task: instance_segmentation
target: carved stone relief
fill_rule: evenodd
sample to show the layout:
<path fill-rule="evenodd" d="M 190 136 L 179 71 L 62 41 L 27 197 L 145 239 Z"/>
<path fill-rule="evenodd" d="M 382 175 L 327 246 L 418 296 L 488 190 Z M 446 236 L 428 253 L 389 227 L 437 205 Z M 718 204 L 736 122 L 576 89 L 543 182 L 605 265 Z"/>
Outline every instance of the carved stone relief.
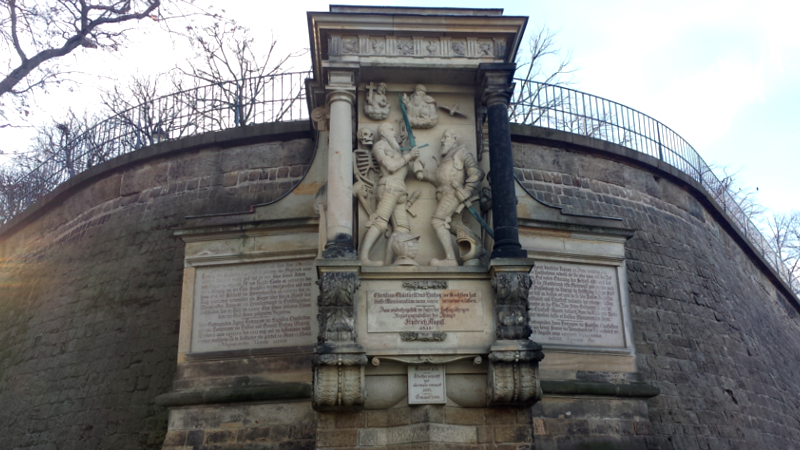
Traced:
<path fill-rule="evenodd" d="M 364 367 L 367 363 L 367 356 L 363 354 L 328 354 L 316 355 L 313 362 L 314 366 L 313 393 L 312 402 L 314 409 L 321 411 L 361 409 L 366 399 L 366 392 L 364 378 Z"/>
<path fill-rule="evenodd" d="M 436 266 L 457 266 L 456 250 L 452 244 L 451 234 L 455 235 L 464 265 L 478 265 L 482 263 L 480 259 L 486 255 L 481 238 L 465 225 L 462 218 L 464 210 L 479 204 L 478 184 L 483 180 L 485 175 L 478 165 L 473 155 L 466 150 L 459 140 L 459 136 L 451 130 L 445 130 L 442 136 L 441 161 L 434 167 L 425 167 L 416 174 L 418 179 L 429 181 L 437 187 L 436 195 L 438 203 L 432 218 L 431 224 L 445 252 L 445 259 L 433 259 L 430 264 Z"/>
<path fill-rule="evenodd" d="M 540 400 L 542 396 L 538 371 L 538 362 L 544 357 L 541 353 L 529 359 L 520 358 L 517 352 L 494 352 L 489 354 L 489 372 L 488 376 L 489 388 L 488 405 L 493 406 L 498 405 L 512 405 L 519 406 L 533 404 Z"/>
<path fill-rule="evenodd" d="M 448 58 L 504 59 L 506 51 L 506 38 L 496 37 L 490 39 L 474 37 L 461 38 L 421 36 L 404 37 L 388 36 L 364 36 L 358 37 L 352 36 L 330 35 L 328 51 L 330 56 L 345 55 L 358 55 L 364 57 L 374 56 Z"/>
<path fill-rule="evenodd" d="M 356 341 L 355 316 L 355 306 L 356 292 L 360 283 L 356 272 L 324 272 L 320 277 L 318 284 L 320 288 L 320 294 L 318 298 L 318 308 L 319 332 L 318 343 L 323 344 L 348 343 Z"/>
<path fill-rule="evenodd" d="M 367 93 L 364 105 L 364 112 L 366 116 L 373 120 L 379 121 L 388 118 L 390 113 L 391 107 L 386 96 L 386 83 L 380 83 L 376 86 L 373 82 L 367 85 Z"/>
<path fill-rule="evenodd" d="M 378 141 L 373 145 L 372 155 L 380 173 L 375 192 L 377 199 L 377 204 L 374 212 L 370 214 L 368 228 L 361 245 L 358 256 L 364 265 L 378 265 L 391 264 L 391 254 L 393 236 L 404 233 L 410 234 L 410 224 L 407 211 L 409 198 L 405 182 L 409 163 L 419 157 L 419 149 L 414 149 L 406 153 L 402 153 L 396 137 L 393 124 L 389 123 L 382 123 L 378 128 Z M 374 261 L 369 258 L 371 248 L 381 235 L 388 232 L 390 221 L 393 227 L 393 231 L 389 236 L 386 251 L 386 257 L 384 261 Z"/>
<path fill-rule="evenodd" d="M 418 84 L 415 88 L 415 92 L 409 95 L 403 94 L 402 100 L 406 110 L 411 127 L 414 128 L 426 129 L 435 127 L 438 122 L 438 115 L 436 102 L 432 97 L 427 95 L 425 85 Z"/>
<path fill-rule="evenodd" d="M 501 340 L 505 339 L 514 340 L 527 339 L 531 333 L 528 318 L 528 299 L 529 291 L 532 281 L 529 274 L 525 272 L 496 272 L 492 279 L 492 287 L 495 292 L 495 306 L 497 327 L 496 331 L 497 339 Z"/>

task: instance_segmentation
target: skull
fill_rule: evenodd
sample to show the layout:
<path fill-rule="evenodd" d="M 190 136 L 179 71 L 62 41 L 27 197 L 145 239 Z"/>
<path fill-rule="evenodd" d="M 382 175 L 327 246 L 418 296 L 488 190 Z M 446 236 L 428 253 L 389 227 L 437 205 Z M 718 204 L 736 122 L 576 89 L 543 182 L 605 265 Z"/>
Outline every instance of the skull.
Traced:
<path fill-rule="evenodd" d="M 373 144 L 374 132 L 370 128 L 364 127 L 357 130 L 357 137 L 362 146 L 365 147 L 372 146 Z"/>

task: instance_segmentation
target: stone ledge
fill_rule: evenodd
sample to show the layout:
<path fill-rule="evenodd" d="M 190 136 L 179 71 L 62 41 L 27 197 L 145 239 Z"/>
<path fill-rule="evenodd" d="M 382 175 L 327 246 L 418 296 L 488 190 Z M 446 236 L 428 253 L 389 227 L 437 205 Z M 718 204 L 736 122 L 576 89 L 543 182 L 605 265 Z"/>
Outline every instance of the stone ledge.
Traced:
<path fill-rule="evenodd" d="M 155 403 L 161 406 L 168 407 L 210 404 L 262 401 L 279 400 L 310 399 L 312 390 L 311 385 L 306 383 L 278 383 L 268 385 L 241 387 L 212 388 L 175 391 L 159 395 L 155 399 Z"/>
<path fill-rule="evenodd" d="M 541 387 L 544 394 L 557 395 L 585 395 L 650 398 L 659 395 L 660 391 L 657 387 L 641 382 L 625 384 L 606 383 L 602 382 L 547 380 L 541 380 Z"/>
<path fill-rule="evenodd" d="M 72 177 L 38 200 L 4 224 L 0 225 L 0 236 L 10 236 L 14 231 L 39 217 L 57 200 L 62 201 L 84 186 L 125 167 L 156 158 L 206 148 L 227 148 L 243 145 L 301 138 L 314 138 L 309 120 L 298 120 L 300 121 L 266 123 L 217 131 L 213 131 L 191 136 L 169 140 L 120 155 L 90 168 Z"/>

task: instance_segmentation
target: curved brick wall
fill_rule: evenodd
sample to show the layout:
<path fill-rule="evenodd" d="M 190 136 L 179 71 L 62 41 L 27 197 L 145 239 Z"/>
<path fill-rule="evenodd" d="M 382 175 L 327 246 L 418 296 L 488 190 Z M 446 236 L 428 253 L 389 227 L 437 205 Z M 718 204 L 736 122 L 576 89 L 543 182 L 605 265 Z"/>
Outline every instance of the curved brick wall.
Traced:
<path fill-rule="evenodd" d="M 0 448 L 115 448 L 161 448 L 167 423 L 166 410 L 153 404 L 154 397 L 170 390 L 176 364 L 183 244 L 171 235 L 187 215 L 235 212 L 278 197 L 297 181 L 309 163 L 314 149 L 307 123 L 274 124 L 184 139 L 144 149 L 95 168 L 63 187 L 0 231 Z M 695 186 L 665 166 L 617 146 L 552 131 L 514 127 L 516 175 L 542 199 L 572 212 L 622 217 L 626 227 L 637 230 L 627 245 L 629 288 L 639 368 L 645 380 L 661 388 L 661 395 L 650 400 L 650 429 L 634 429 L 651 449 L 792 448 L 800 447 L 800 380 L 797 376 L 800 353 L 800 326 L 795 302 Z M 592 430 L 592 424 L 570 419 L 544 419 L 540 432 L 554 438 Z"/>
<path fill-rule="evenodd" d="M 637 230 L 626 246 L 627 270 L 638 368 L 646 381 L 660 388 L 662 394 L 648 401 L 652 429 L 644 431 L 648 449 L 800 448 L 800 319 L 789 295 L 762 265 L 746 254 L 746 248 L 702 194 L 666 171 L 654 170 L 650 164 L 659 164 L 620 147 L 548 130 L 513 128 L 516 175 L 540 199 L 574 213 L 621 217 L 626 227 Z M 626 158 L 635 157 L 648 164 L 638 164 Z"/>
<path fill-rule="evenodd" d="M 170 389 L 175 370 L 183 262 L 183 243 L 172 236 L 173 230 L 187 215 L 245 211 L 251 204 L 272 201 L 298 181 L 310 163 L 314 149 L 308 122 L 260 126 L 201 136 L 140 150 L 93 169 L 87 176 L 79 177 L 0 230 L 0 448 L 123 449 L 161 448 L 167 424 L 166 409 L 156 406 L 152 399 Z"/>

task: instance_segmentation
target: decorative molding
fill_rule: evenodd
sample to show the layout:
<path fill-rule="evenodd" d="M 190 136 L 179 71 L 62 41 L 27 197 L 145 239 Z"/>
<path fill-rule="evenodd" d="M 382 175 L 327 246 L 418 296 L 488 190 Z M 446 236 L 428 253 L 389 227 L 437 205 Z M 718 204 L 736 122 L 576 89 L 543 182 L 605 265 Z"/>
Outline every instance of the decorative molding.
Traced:
<path fill-rule="evenodd" d="M 368 57 L 373 56 L 396 57 L 431 58 L 458 58 L 504 60 L 507 52 L 507 40 L 503 37 L 471 37 L 459 38 L 428 36 L 403 36 L 331 35 L 329 37 L 328 56 L 351 56 Z"/>
<path fill-rule="evenodd" d="M 532 281 L 528 272 L 512 272 L 498 271 L 493 274 L 491 285 L 495 294 L 495 310 L 497 326 L 496 335 L 498 340 L 525 340 L 530 337 L 531 329 L 529 325 L 528 306 L 528 296 Z"/>
<path fill-rule="evenodd" d="M 366 397 L 366 392 L 364 378 L 364 365 L 323 365 L 314 367 L 312 406 L 319 411 L 333 411 L 354 410 L 363 408 Z"/>
<path fill-rule="evenodd" d="M 382 359 L 399 362 L 407 364 L 445 364 L 466 359 L 472 359 L 474 364 L 478 365 L 482 364 L 483 360 L 481 356 L 472 354 L 473 355 L 425 355 L 403 356 L 389 356 L 373 357 L 370 362 L 375 366 L 379 366 Z"/>
<path fill-rule="evenodd" d="M 411 280 L 407 281 L 403 281 L 401 286 L 405 289 L 414 290 L 426 290 L 430 289 L 437 290 L 441 290 L 448 289 L 448 281 L 444 280 Z"/>
<path fill-rule="evenodd" d="M 542 397 L 541 387 L 539 382 L 538 363 L 521 363 L 495 362 L 489 364 L 488 379 L 487 406 L 518 406 L 531 405 L 539 401 Z"/>
<path fill-rule="evenodd" d="M 323 344 L 348 343 L 355 342 L 357 335 L 355 327 L 355 309 L 356 295 L 360 282 L 356 272 L 325 272 L 320 275 L 318 283 L 320 290 L 318 301 L 318 310 L 319 330 L 318 343 Z"/>
<path fill-rule="evenodd" d="M 447 336 L 447 332 L 400 332 L 401 340 L 404 341 L 435 342 L 440 342 L 445 340 Z"/>

